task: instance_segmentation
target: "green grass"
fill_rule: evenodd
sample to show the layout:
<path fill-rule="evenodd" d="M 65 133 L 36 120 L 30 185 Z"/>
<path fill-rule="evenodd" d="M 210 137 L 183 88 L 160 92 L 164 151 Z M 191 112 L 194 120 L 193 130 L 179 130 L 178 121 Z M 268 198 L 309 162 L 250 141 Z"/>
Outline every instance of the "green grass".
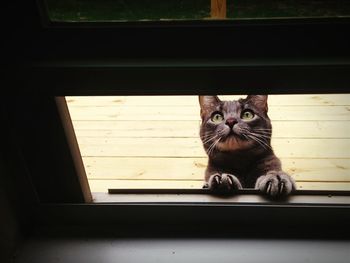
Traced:
<path fill-rule="evenodd" d="M 146 0 L 70 0 L 47 0 L 49 8 L 49 14 L 51 19 L 61 21 L 67 20 L 72 21 L 99 21 L 122 20 L 130 21 L 147 20 L 178 19 L 202 19 L 210 16 L 210 1 L 206 0 L 172 0 L 168 1 Z"/>
<path fill-rule="evenodd" d="M 47 0 L 51 20 L 56 21 L 122 21 L 159 20 L 173 20 L 177 19 L 186 20 L 195 20 L 206 19 L 210 17 L 210 0 Z M 350 16 L 350 0 L 227 0 L 227 15 L 228 19 L 247 18 L 297 17 L 325 17 Z"/>
<path fill-rule="evenodd" d="M 254 0 L 227 0 L 227 18 L 267 18 L 290 17 L 327 17 L 350 16 L 350 1 L 346 0 L 260 0 L 262 1 Z"/>

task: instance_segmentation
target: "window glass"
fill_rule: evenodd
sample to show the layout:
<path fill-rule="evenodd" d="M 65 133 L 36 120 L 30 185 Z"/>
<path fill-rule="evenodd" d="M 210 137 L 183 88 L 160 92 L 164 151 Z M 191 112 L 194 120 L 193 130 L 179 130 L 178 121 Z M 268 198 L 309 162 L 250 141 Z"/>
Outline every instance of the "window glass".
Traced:
<path fill-rule="evenodd" d="M 66 97 L 71 116 L 87 175 L 92 192 L 107 192 L 108 188 L 121 189 L 147 188 L 168 189 L 201 189 L 204 182 L 204 175 L 208 160 L 199 135 L 201 120 L 198 96 L 101 96 L 99 97 Z M 283 170 L 294 178 L 298 189 L 321 190 L 350 190 L 350 94 L 315 94 L 311 95 L 268 95 L 268 112 L 272 125 L 272 137 L 271 144 L 276 155 L 281 160 Z M 246 97 L 246 95 L 238 96 L 226 96 L 218 96 L 222 100 L 229 100 Z M 266 132 L 261 129 L 262 139 Z M 247 112 L 244 118 L 251 118 Z"/>
<path fill-rule="evenodd" d="M 72 22 L 85 21 L 148 21 L 171 20 L 196 20 L 219 19 L 245 19 L 268 18 L 285 18 L 320 17 L 338 17 L 349 16 L 350 12 L 350 1 L 344 0 L 315 0 L 311 1 L 299 0 L 224 0 L 134 0 L 130 1 L 118 0 L 46 0 L 49 16 L 52 21 L 68 21 Z"/>

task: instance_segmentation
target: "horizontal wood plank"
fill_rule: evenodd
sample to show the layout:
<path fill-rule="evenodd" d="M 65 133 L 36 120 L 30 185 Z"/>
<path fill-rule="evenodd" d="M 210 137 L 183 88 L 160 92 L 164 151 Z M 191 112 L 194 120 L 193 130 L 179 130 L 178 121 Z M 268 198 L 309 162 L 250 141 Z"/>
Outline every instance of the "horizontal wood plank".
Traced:
<path fill-rule="evenodd" d="M 338 191 L 336 190 L 343 191 L 350 191 L 350 183 L 346 182 L 347 183 L 341 182 L 298 182 L 297 189 L 304 190 L 326 190 L 331 191 L 333 190 Z"/>
<path fill-rule="evenodd" d="M 123 120 L 128 121 L 133 120 L 138 122 L 148 120 L 160 121 L 179 120 L 200 120 L 199 112 L 200 112 L 199 106 L 184 106 L 180 107 L 176 106 L 162 107 L 151 105 L 153 106 L 142 107 L 120 106 L 112 106 L 98 107 L 94 106 L 90 107 L 70 107 L 70 113 L 73 120 L 107 120 L 112 121 Z M 269 106 L 269 116 L 272 121 L 280 120 L 284 121 L 317 120 L 326 120 L 330 121 L 339 120 L 350 120 L 350 106 Z"/>
<path fill-rule="evenodd" d="M 69 106 L 103 106 L 101 107 L 116 105 L 122 105 L 126 104 L 132 106 L 156 105 L 161 106 L 189 106 L 198 104 L 198 96 L 70 96 L 65 98 L 67 98 L 67 102 Z M 317 105 L 321 106 L 326 105 L 349 105 L 350 98 L 350 94 L 314 94 L 308 95 L 269 95 L 268 101 L 269 105 L 292 105 L 290 106 L 299 105 Z M 235 100 L 246 97 L 246 95 L 219 95 L 219 98 L 223 100 Z"/>
<path fill-rule="evenodd" d="M 128 189 L 132 188 L 137 189 L 201 189 L 203 185 L 203 182 L 198 180 L 199 181 L 166 181 L 144 180 L 90 180 L 90 186 L 92 192 L 107 192 L 109 188 L 114 189 Z M 326 182 L 298 182 L 298 189 L 303 190 L 335 190 L 350 191 L 350 183 L 340 183 L 334 182 L 330 183 Z"/>
<path fill-rule="evenodd" d="M 168 137 L 180 137 L 199 138 L 200 121 L 142 121 L 142 125 L 135 125 L 135 121 L 73 121 L 77 137 L 99 137 L 103 138 L 118 137 L 155 137 L 159 138 Z M 350 121 L 295 121 L 291 122 L 285 121 L 273 121 L 273 138 L 350 138 Z"/>
<path fill-rule="evenodd" d="M 204 174 L 207 164 L 207 158 L 129 158 L 107 157 L 98 158 L 96 157 L 85 157 L 83 160 L 87 170 L 87 175 L 89 179 L 105 179 L 156 180 L 180 180 L 184 181 L 189 180 L 203 180 Z M 284 171 L 290 174 L 297 181 L 322 181 L 327 182 L 331 181 L 350 182 L 350 159 L 287 159 L 281 159 Z"/>
<path fill-rule="evenodd" d="M 205 157 L 206 155 L 202 147 L 202 144 L 199 138 L 111 138 L 82 137 L 77 139 L 83 156 L 98 156 L 137 157 Z M 277 156 L 285 158 L 350 158 L 350 139 L 282 139 L 276 138 L 272 140 L 272 146 Z"/>

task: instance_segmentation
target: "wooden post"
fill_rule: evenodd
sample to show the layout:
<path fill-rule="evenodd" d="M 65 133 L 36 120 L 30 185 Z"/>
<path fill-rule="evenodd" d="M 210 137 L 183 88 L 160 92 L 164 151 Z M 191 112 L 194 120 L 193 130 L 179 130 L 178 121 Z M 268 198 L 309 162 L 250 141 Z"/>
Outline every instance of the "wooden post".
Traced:
<path fill-rule="evenodd" d="M 86 203 L 92 203 L 93 199 L 84 166 L 74 129 L 65 97 L 56 97 L 55 99 L 62 123 L 66 136 L 71 153 L 73 161 L 80 184 L 83 196 Z"/>
<path fill-rule="evenodd" d="M 218 19 L 225 19 L 226 17 L 226 0 L 211 0 L 211 18 Z"/>

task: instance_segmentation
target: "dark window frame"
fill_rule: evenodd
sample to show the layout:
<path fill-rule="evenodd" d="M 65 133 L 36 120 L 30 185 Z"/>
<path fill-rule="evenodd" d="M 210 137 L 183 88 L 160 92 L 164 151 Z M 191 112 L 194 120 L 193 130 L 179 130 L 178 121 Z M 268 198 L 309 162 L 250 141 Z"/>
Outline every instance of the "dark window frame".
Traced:
<path fill-rule="evenodd" d="M 28 83 L 39 89 L 50 85 L 52 79 L 56 79 L 55 86 L 59 89 L 53 90 L 53 94 L 76 95 L 156 95 L 211 94 L 214 89 L 209 86 L 205 88 L 205 84 L 214 84 L 218 82 L 211 80 L 219 79 L 222 85 L 215 93 L 231 94 L 252 93 L 284 94 L 305 93 L 335 93 L 348 92 L 347 81 L 350 64 L 342 62 L 331 61 L 327 63 L 317 62 L 308 62 L 303 65 L 296 63 L 271 63 L 267 65 L 246 64 L 246 65 L 231 63 L 227 61 L 214 63 L 210 62 L 205 63 L 196 61 L 188 63 L 158 62 L 148 62 L 147 66 L 139 62 L 100 64 L 96 62 L 92 64 L 59 62 L 34 64 L 28 71 Z M 73 128 L 64 98 L 55 97 L 59 106 L 55 116 L 49 112 L 54 109 L 44 111 L 50 113 L 50 119 L 61 122 L 63 132 L 72 161 L 76 176 L 80 182 L 81 190 L 85 201 L 92 200 Z M 188 192 L 179 189 L 175 192 L 170 190 L 149 189 L 151 190 L 129 190 L 129 194 L 137 192 L 141 194 L 208 194 L 205 190 L 192 191 Z M 349 195 L 349 191 L 298 191 L 297 195 L 326 195 L 345 196 Z M 248 75 L 256 81 L 265 84 L 264 89 L 251 88 L 247 91 L 242 84 L 247 80 Z M 111 188 L 110 194 L 128 194 L 124 191 L 115 191 Z M 256 194 L 256 192 L 242 190 L 239 194 Z M 300 84 L 300 78 L 296 77 L 300 72 L 303 77 L 304 86 Z M 116 202 L 116 197 L 109 199 L 105 197 L 104 202 Z M 94 89 L 102 83 L 106 89 L 100 90 Z M 276 73 L 283 82 L 276 82 Z M 148 89 L 148 83 L 152 83 L 153 89 Z M 161 91 L 161 87 L 169 87 L 169 89 Z M 185 87 L 185 89 L 175 89 L 176 86 Z M 231 86 L 239 87 L 232 92 Z M 267 88 L 267 83 L 271 84 L 273 79 L 274 83 Z M 147 198 L 145 202 L 140 199 L 139 203 L 147 203 Z M 181 81 L 175 84 L 170 80 Z M 300 89 L 291 88 L 299 85 Z M 308 80 L 305 76 L 312 76 Z M 332 91 L 329 85 L 333 85 Z M 236 202 L 233 197 L 232 202 Z"/>
<path fill-rule="evenodd" d="M 71 28 L 42 26 L 34 1 L 29 1 L 31 14 L 26 16 L 30 21 L 13 35 L 13 50 L 21 50 L 17 36 L 30 36 L 24 50 L 16 54 L 7 75 L 11 80 L 8 91 L 16 95 L 5 100 L 1 107 L 7 115 L 6 123 L 12 132 L 12 142 L 23 156 L 19 161 L 26 168 L 34 186 L 33 190 L 40 201 L 31 212 L 34 222 L 40 225 L 113 224 L 119 223 L 132 224 L 186 224 L 186 229 L 196 226 L 200 220 L 201 225 L 223 222 L 240 225 L 243 229 L 250 228 L 249 232 L 264 233 L 271 228 L 274 235 L 279 231 L 292 233 L 298 228 L 297 234 L 318 233 L 344 235 L 344 227 L 350 220 L 349 204 L 292 204 L 273 202 L 268 204 L 250 203 L 205 203 L 130 203 L 84 204 L 84 192 L 80 184 L 76 166 L 55 100 L 55 96 L 82 95 L 141 95 L 210 94 L 269 93 L 273 94 L 304 93 L 350 93 L 350 55 L 348 35 L 350 24 L 348 20 L 324 21 L 320 23 L 311 20 L 277 24 L 217 24 L 197 26 L 163 25 L 105 28 L 89 27 Z M 263 229 L 256 224 L 257 215 L 264 225 Z M 330 223 L 335 228 L 329 229 Z M 291 227 L 288 231 L 283 226 Z"/>

